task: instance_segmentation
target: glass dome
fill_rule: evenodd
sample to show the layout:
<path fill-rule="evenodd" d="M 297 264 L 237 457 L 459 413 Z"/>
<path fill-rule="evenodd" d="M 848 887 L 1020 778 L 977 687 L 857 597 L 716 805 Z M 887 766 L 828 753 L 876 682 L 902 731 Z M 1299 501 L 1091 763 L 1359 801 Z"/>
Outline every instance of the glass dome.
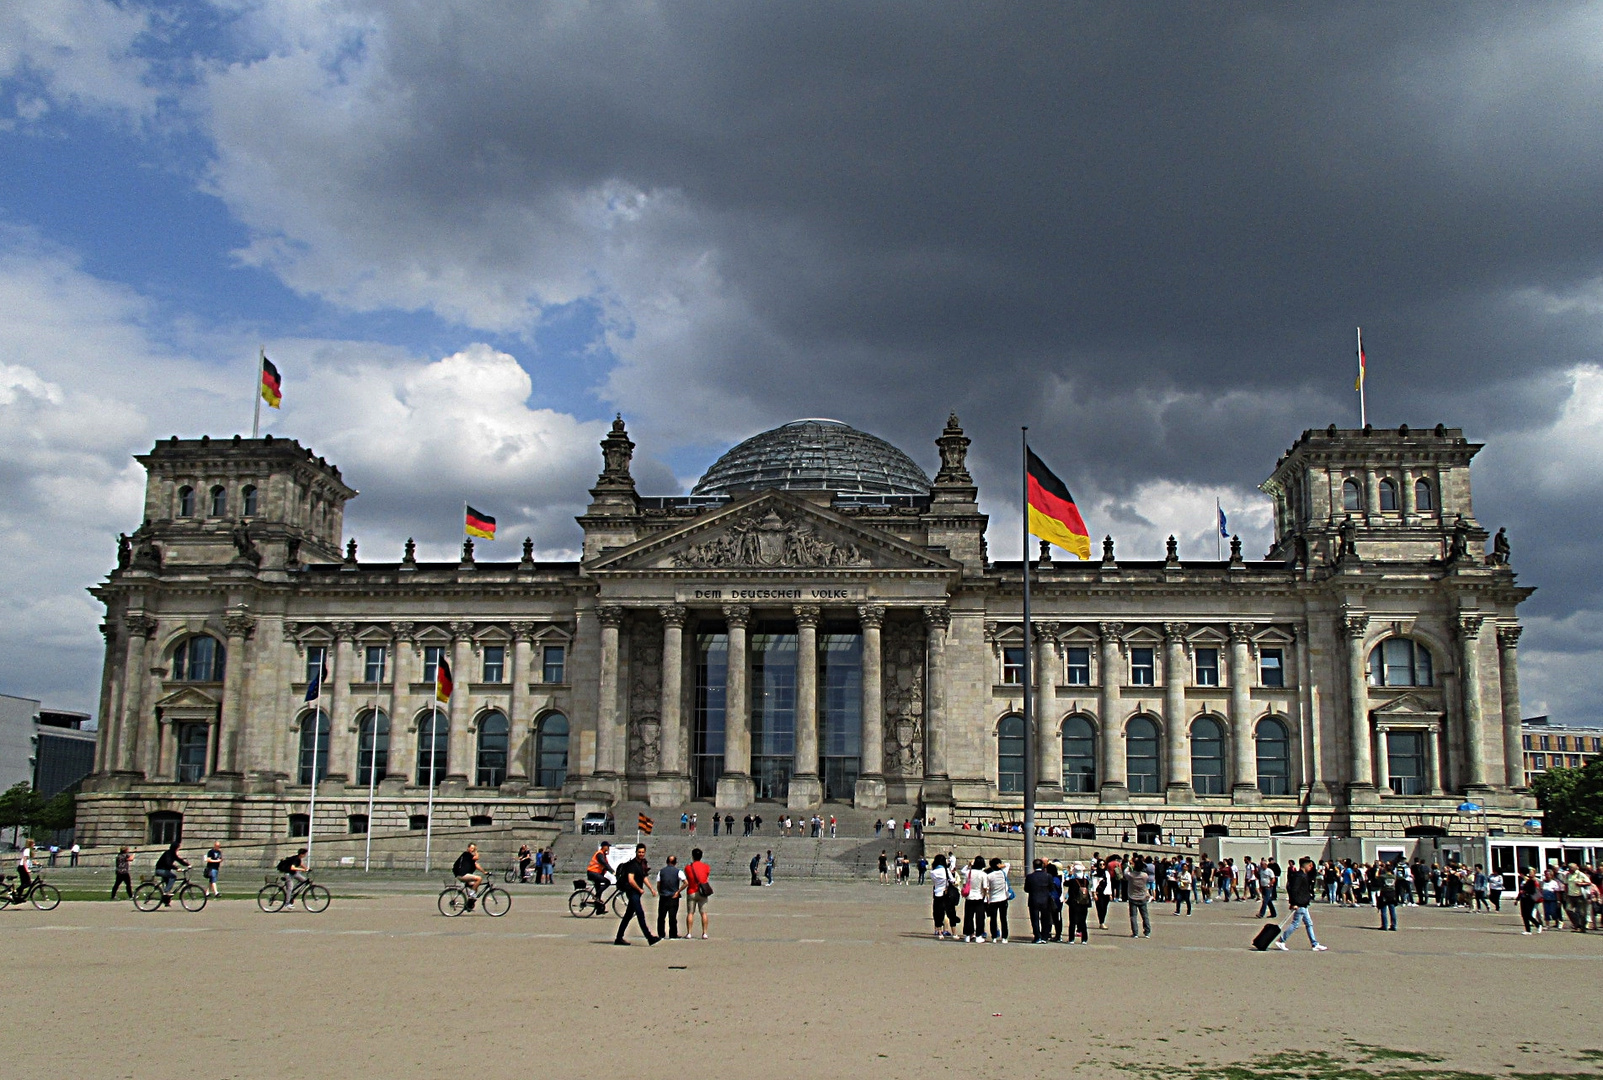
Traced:
<path fill-rule="evenodd" d="M 833 419 L 802 419 L 759 434 L 731 448 L 711 466 L 694 487 L 692 495 L 726 495 L 759 489 L 820 490 L 856 495 L 923 496 L 930 494 L 931 480 L 911 458 L 887 442 Z"/>

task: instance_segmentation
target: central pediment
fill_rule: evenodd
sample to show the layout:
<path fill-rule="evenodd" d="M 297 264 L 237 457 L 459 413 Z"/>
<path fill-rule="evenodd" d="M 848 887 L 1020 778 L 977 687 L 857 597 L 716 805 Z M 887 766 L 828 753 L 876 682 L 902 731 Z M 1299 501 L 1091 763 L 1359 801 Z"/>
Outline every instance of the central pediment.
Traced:
<path fill-rule="evenodd" d="M 709 571 L 770 572 L 827 570 L 833 572 L 900 570 L 953 571 L 961 569 L 955 561 L 931 554 L 891 534 L 862 525 L 832 511 L 779 491 L 770 490 L 739 500 L 686 525 L 657 534 L 622 549 L 606 552 L 585 567 L 592 572 L 648 572 L 683 571 L 705 576 Z"/>

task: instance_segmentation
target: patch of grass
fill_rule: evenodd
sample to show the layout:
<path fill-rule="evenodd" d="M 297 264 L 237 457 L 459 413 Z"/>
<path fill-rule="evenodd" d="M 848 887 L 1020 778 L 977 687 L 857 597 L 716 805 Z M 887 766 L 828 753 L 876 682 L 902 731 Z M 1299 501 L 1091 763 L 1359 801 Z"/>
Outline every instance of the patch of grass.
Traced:
<path fill-rule="evenodd" d="M 1440 1056 L 1418 1051 L 1401 1050 L 1363 1045 L 1353 1044 L 1362 1061 L 1366 1063 L 1381 1061 L 1401 1061 L 1440 1062 Z"/>
<path fill-rule="evenodd" d="M 1359 1060 L 1323 1051 L 1292 1051 L 1260 1056 L 1247 1061 L 1221 1065 L 1208 1065 L 1192 1061 L 1172 1068 L 1169 1075 L 1181 1080 L 1583 1080 L 1603 1075 L 1597 1071 L 1496 1074 L 1427 1067 L 1440 1059 L 1425 1052 L 1354 1046 L 1354 1050 L 1363 1057 Z M 1378 1062 L 1417 1062 L 1428 1066 L 1423 1068 L 1395 1065 L 1372 1068 Z M 1603 1061 L 1603 1052 L 1584 1051 L 1587 1061 Z M 1146 1066 L 1131 1066 L 1134 1071 L 1145 1073 Z"/>

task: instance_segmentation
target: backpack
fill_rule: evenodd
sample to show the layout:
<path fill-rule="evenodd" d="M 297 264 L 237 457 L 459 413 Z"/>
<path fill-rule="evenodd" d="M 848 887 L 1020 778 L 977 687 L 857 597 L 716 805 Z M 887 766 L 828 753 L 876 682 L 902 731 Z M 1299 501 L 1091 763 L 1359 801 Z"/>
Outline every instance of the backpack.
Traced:
<path fill-rule="evenodd" d="M 457 859 L 453 865 L 452 871 L 453 875 L 459 876 L 467 874 L 473 871 L 474 860 L 472 856 L 464 851 Z"/>
<path fill-rule="evenodd" d="M 286 856 L 276 864 L 276 868 L 279 873 L 289 873 L 295 864 L 295 860 L 294 856 Z"/>

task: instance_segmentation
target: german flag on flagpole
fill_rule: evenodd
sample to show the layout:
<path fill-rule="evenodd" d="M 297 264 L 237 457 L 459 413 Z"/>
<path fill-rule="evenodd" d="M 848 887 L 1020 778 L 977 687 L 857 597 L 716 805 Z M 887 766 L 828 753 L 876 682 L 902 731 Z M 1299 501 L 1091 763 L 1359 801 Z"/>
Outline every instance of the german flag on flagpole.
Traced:
<path fill-rule="evenodd" d="M 436 667 L 436 678 L 435 682 L 436 700 L 442 703 L 448 702 L 454 689 L 454 683 L 449 664 L 442 654 L 438 660 Z"/>
<path fill-rule="evenodd" d="M 491 540 L 495 540 L 496 521 L 494 517 L 479 512 L 470 506 L 465 506 L 465 534 L 475 537 Z"/>
<path fill-rule="evenodd" d="M 271 408 L 281 408 L 282 392 L 281 377 L 275 365 L 263 353 L 261 357 L 260 389 L 261 397 Z"/>
<path fill-rule="evenodd" d="M 1028 532 L 1086 560 L 1090 558 L 1090 542 L 1087 528 L 1067 487 L 1033 452 L 1027 449 L 1027 474 Z"/>

